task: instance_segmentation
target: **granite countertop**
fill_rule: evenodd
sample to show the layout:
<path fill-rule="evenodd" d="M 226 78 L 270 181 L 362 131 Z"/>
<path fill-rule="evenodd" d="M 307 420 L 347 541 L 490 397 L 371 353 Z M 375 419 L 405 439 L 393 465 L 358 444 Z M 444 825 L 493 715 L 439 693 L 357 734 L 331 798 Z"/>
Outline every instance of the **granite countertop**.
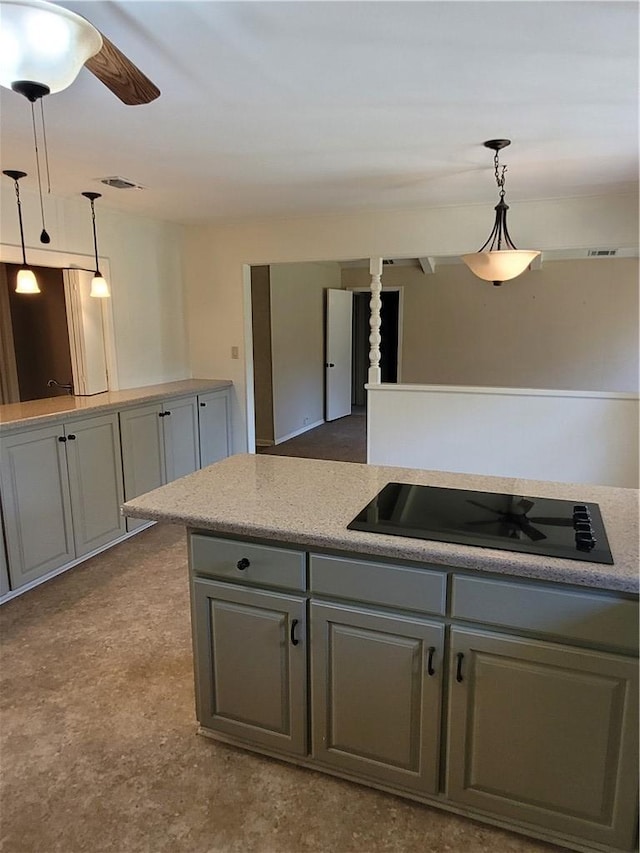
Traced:
<path fill-rule="evenodd" d="M 70 416 L 98 414 L 107 410 L 121 409 L 134 405 L 174 396 L 183 396 L 226 388 L 233 384 L 230 380 L 188 379 L 154 385 L 116 391 L 111 391 L 88 396 L 77 396 L 67 395 L 4 405 L 0 406 L 0 431 L 26 427 L 44 425 L 61 421 Z"/>
<path fill-rule="evenodd" d="M 638 490 L 611 487 L 526 480 L 264 455 L 240 454 L 227 459 L 125 503 L 123 513 L 136 518 L 183 523 L 188 526 L 236 536 L 286 542 L 309 549 L 318 548 L 354 552 L 369 556 L 418 561 L 444 567 L 454 567 L 632 593 L 638 593 Z M 348 530 L 348 524 L 388 481 L 592 502 L 600 506 L 614 561 L 611 565 Z"/>

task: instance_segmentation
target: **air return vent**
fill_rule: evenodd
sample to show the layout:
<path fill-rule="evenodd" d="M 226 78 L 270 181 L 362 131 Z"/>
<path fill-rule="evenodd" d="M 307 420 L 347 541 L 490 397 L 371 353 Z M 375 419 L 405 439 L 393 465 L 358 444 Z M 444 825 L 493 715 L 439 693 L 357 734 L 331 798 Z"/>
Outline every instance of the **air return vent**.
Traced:
<path fill-rule="evenodd" d="M 144 187 L 130 180 L 120 176 L 111 176 L 100 179 L 102 183 L 108 186 L 120 189 L 144 189 Z"/>
<path fill-rule="evenodd" d="M 588 252 L 588 257 L 611 257 L 617 254 L 617 249 L 589 249 Z"/>

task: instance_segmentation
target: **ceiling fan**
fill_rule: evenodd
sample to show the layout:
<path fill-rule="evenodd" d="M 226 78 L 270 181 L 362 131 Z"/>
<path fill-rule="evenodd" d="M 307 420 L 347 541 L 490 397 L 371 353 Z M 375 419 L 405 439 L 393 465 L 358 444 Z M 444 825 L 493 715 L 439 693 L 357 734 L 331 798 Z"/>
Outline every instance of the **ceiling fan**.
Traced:
<path fill-rule="evenodd" d="M 0 0 L 0 84 L 23 95 L 33 102 L 47 94 L 62 91 L 74 81 L 83 65 L 126 105 L 140 105 L 150 103 L 160 95 L 159 88 L 105 36 L 96 29 L 86 18 L 47 0 Z"/>

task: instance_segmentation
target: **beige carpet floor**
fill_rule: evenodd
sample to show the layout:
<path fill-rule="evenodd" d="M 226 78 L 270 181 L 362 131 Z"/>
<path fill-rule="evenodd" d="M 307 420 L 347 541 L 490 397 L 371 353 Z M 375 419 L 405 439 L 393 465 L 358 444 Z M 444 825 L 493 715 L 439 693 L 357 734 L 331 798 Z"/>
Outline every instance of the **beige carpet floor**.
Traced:
<path fill-rule="evenodd" d="M 193 695 L 185 538 L 182 527 L 158 525 L 1 607 L 0 760 L 1 776 L 0 849 L 5 853 L 132 853 L 286 853 L 290 851 L 432 853 L 547 853 L 555 848 L 376 791 L 229 747 L 196 735 Z"/>

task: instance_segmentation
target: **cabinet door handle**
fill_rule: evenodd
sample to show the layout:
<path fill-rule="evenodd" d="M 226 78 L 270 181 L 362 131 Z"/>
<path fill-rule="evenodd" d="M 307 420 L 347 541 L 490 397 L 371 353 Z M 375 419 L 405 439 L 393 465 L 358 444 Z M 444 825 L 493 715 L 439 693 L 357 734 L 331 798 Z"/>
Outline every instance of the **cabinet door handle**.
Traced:
<path fill-rule="evenodd" d="M 462 668 L 462 664 L 464 657 L 464 653 L 460 652 L 456 654 L 457 659 L 456 676 L 456 680 L 459 684 L 463 681 Z"/>
<path fill-rule="evenodd" d="M 63 443 L 67 441 L 67 438 L 64 436 L 59 436 L 58 439 L 58 441 Z"/>
<path fill-rule="evenodd" d="M 435 674 L 435 670 L 433 666 L 433 659 L 436 651 L 436 647 L 430 646 L 428 650 L 427 672 L 429 676 L 433 676 Z"/>
<path fill-rule="evenodd" d="M 73 441 L 76 440 L 76 436 L 75 434 L 71 434 L 67 437 L 69 441 Z"/>
<path fill-rule="evenodd" d="M 206 407 L 206 402 L 200 402 L 200 407 Z"/>
<path fill-rule="evenodd" d="M 246 558 L 241 558 L 237 563 L 237 569 L 241 571 L 246 570 L 250 565 L 250 561 Z"/>
<path fill-rule="evenodd" d="M 164 412 L 165 417 L 166 416 L 170 416 L 171 415 L 171 411 L 168 411 Z"/>
<path fill-rule="evenodd" d="M 162 418 L 165 417 L 166 412 L 159 412 L 158 415 L 158 417 Z"/>
<path fill-rule="evenodd" d="M 295 636 L 295 630 L 298 623 L 298 619 L 293 619 L 291 623 L 290 636 L 291 644 L 295 646 L 299 644 L 299 640 Z"/>

